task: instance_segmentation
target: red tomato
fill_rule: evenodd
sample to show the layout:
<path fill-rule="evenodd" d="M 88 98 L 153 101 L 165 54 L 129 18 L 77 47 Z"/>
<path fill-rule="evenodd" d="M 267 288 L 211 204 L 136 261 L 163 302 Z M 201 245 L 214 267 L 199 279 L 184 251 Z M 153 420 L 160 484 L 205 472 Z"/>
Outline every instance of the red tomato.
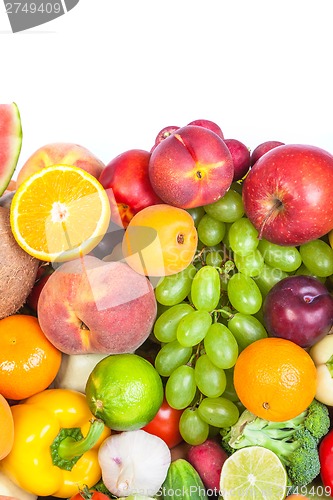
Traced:
<path fill-rule="evenodd" d="M 167 402 L 165 398 L 158 412 L 152 421 L 147 424 L 143 429 L 144 430 L 159 437 L 164 440 L 170 449 L 184 441 L 179 431 L 179 421 L 183 411 L 172 408 Z"/>
<path fill-rule="evenodd" d="M 70 500 L 110 500 L 110 497 L 102 493 L 85 488 L 85 489 L 70 498 Z"/>
<path fill-rule="evenodd" d="M 320 474 L 325 490 L 329 489 L 331 497 L 333 494 L 333 428 L 322 440 L 319 446 L 319 454 L 321 470 Z"/>

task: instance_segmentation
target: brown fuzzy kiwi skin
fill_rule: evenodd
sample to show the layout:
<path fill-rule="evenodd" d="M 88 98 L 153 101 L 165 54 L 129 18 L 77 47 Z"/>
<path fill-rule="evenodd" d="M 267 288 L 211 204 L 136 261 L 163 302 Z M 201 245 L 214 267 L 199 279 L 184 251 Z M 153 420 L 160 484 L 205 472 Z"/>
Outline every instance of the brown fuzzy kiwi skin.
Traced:
<path fill-rule="evenodd" d="M 22 307 L 26 300 L 34 285 L 40 261 L 26 253 L 17 243 L 12 233 L 10 223 L 10 212 L 9 208 L 0 206 L 0 320 L 15 313 Z"/>

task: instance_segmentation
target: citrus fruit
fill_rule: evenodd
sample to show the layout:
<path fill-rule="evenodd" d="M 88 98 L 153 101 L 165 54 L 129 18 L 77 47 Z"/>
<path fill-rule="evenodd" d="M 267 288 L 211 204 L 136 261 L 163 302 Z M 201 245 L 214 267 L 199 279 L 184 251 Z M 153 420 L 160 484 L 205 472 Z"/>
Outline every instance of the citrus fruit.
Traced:
<path fill-rule="evenodd" d="M 287 485 L 287 475 L 285 469 L 277 455 L 270 450 L 259 446 L 250 446 L 236 451 L 223 463 L 220 479 L 220 491 L 224 500 L 263 500 L 267 499 L 282 500 L 285 498 Z"/>
<path fill-rule="evenodd" d="M 198 238 L 193 219 L 186 210 L 165 204 L 159 204 L 146 207 L 132 217 L 128 225 L 122 241 L 122 251 L 127 263 L 137 272 L 149 276 L 166 276 L 178 273 L 186 268 L 191 263 L 196 251 Z"/>
<path fill-rule="evenodd" d="M 130 353 L 110 355 L 102 359 L 93 369 L 88 378 L 85 393 L 91 411 L 97 418 L 101 418 L 107 426 L 114 430 L 123 431 L 136 430 L 146 425 L 154 418 L 163 402 L 164 392 L 161 378 L 155 368 L 150 362 L 138 355 Z"/>
<path fill-rule="evenodd" d="M 31 175 L 19 186 L 12 200 L 10 219 L 13 234 L 18 244 L 29 254 L 43 261 L 64 261 L 74 259 L 91 251 L 102 239 L 108 228 L 110 220 L 110 205 L 106 191 L 96 178 L 82 169 L 74 166 L 64 165 L 53 165 L 44 168 Z"/>
<path fill-rule="evenodd" d="M 0 433 L 0 460 L 1 460 L 8 455 L 12 448 L 14 440 L 14 423 L 12 414 L 10 406 L 7 400 L 0 393 L 0 428 L 6 431 Z"/>
<path fill-rule="evenodd" d="M 234 387 L 242 404 L 251 412 L 261 418 L 278 422 L 294 418 L 307 408 L 315 397 L 317 381 L 316 368 L 313 361 L 308 353 L 294 342 L 280 338 L 269 337 L 257 340 L 250 344 L 240 353 L 234 368 Z"/>
<path fill-rule="evenodd" d="M 47 388 L 54 379 L 60 367 L 62 354 L 45 336 L 39 325 L 37 318 L 33 316 L 16 314 L 0 320 L 0 392 L 5 398 L 15 400 L 20 400 L 31 396 Z"/>

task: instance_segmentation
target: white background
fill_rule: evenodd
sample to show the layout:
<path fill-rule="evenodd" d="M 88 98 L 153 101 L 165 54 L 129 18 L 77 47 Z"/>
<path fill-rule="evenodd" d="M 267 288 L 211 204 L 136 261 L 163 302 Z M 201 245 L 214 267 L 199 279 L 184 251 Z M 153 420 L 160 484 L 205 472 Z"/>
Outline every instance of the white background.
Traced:
<path fill-rule="evenodd" d="M 43 145 L 55 141 L 74 142 L 85 146 L 106 163 L 119 153 L 132 148 L 150 149 L 159 130 L 168 125 L 182 126 L 195 119 L 203 118 L 215 121 L 222 129 L 226 138 L 238 138 L 252 150 L 260 143 L 272 139 L 284 142 L 313 144 L 333 152 L 333 83 L 332 68 L 333 46 L 333 0 L 304 1 L 294 0 L 269 1 L 205 0 L 152 0 L 80 0 L 79 4 L 67 14 L 42 26 L 13 35 L 2 3 L 0 9 L 0 103 L 16 101 L 20 109 L 23 128 L 23 144 L 16 173 L 30 154 Z"/>

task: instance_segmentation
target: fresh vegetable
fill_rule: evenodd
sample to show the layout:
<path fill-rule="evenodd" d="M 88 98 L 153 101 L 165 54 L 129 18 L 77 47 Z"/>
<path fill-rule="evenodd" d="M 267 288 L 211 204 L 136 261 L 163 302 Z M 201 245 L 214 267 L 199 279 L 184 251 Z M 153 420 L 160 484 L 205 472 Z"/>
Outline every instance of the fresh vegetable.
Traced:
<path fill-rule="evenodd" d="M 73 496 L 72 496 L 70 500 L 109 500 L 110 496 L 100 492 L 93 489 L 94 488 L 90 489 L 86 486 L 84 486 L 78 493 Z"/>
<path fill-rule="evenodd" d="M 168 470 L 167 476 L 162 486 L 162 490 L 161 491 L 163 500 L 203 500 L 207 499 L 207 494 L 203 483 L 196 469 L 185 459 L 177 459 L 176 461 L 172 462 Z"/>
<path fill-rule="evenodd" d="M 22 127 L 19 109 L 15 103 L 11 103 L 9 104 L 0 104 L 0 148 L 1 152 L 0 159 L 0 196 L 4 193 L 13 175 L 20 154 L 22 143 Z"/>
<path fill-rule="evenodd" d="M 178 410 L 171 407 L 168 403 L 164 397 L 163 403 L 154 418 L 142 429 L 146 431 L 159 437 L 164 440 L 170 449 L 180 444 L 183 440 L 179 430 L 179 424 L 180 418 L 182 414 L 182 410 Z"/>
<path fill-rule="evenodd" d="M 203 444 L 191 446 L 187 454 L 187 460 L 197 471 L 207 489 L 218 491 L 219 487 L 221 471 L 223 464 L 228 457 L 228 455 L 221 445 L 216 439 L 209 438 Z"/>
<path fill-rule="evenodd" d="M 311 347 L 309 353 L 315 364 L 317 371 L 317 382 L 316 399 L 325 404 L 333 407 L 333 335 L 327 335 Z"/>
<path fill-rule="evenodd" d="M 155 495 L 159 490 L 166 477 L 171 461 L 171 454 L 169 449 L 165 442 L 160 438 L 140 429 L 132 431 L 125 431 L 121 433 L 112 435 L 104 440 L 100 447 L 98 454 L 98 458 L 102 471 L 102 478 L 105 485 L 112 494 L 118 496 L 126 496 L 134 494 L 139 494 L 149 496 Z"/>
<path fill-rule="evenodd" d="M 1 462 L 0 467 L 16 484 L 36 495 L 43 496 L 51 495 L 61 498 L 67 498 L 77 493 L 78 487 L 93 486 L 101 478 L 101 472 L 98 460 L 98 449 L 100 444 L 111 433 L 100 420 L 94 420 L 90 412 L 84 395 L 78 392 L 62 389 L 47 389 L 12 407 L 15 431 L 13 449 Z"/>
<path fill-rule="evenodd" d="M 319 448 L 319 457 L 321 470 L 320 471 L 320 475 L 324 486 L 326 491 L 329 489 L 331 498 L 333 495 L 333 428 L 324 436 L 320 443 Z"/>
<path fill-rule="evenodd" d="M 24 490 L 15 484 L 4 472 L 0 470 L 0 495 L 5 495 L 11 498 L 11 497 L 16 498 L 20 500 L 36 500 L 37 496 Z"/>
<path fill-rule="evenodd" d="M 229 451 L 255 445 L 262 446 L 276 453 L 286 468 L 289 478 L 293 485 L 301 486 L 309 484 L 320 472 L 318 449 L 319 440 L 329 432 L 330 422 L 328 408 L 318 401 L 314 400 L 309 407 L 295 418 L 282 422 L 274 422 L 265 420 L 256 416 L 247 410 L 242 413 L 237 423 L 228 429 L 221 429 L 222 445 L 226 444 Z"/>
<path fill-rule="evenodd" d="M 100 360 L 107 356 L 106 354 L 93 354 L 95 353 L 86 354 L 68 355 L 64 353 L 63 354 L 60 368 L 54 381 L 54 387 L 57 388 L 72 389 L 84 393 L 87 380 L 92 370 Z"/>
<path fill-rule="evenodd" d="M 16 242 L 11 231 L 9 213 L 9 209 L 4 207 L 0 207 L 0 233 L 1 237 L 0 254 L 0 319 L 1 319 L 17 312 L 24 303 L 34 284 L 39 264 L 39 261 L 26 253 Z"/>

